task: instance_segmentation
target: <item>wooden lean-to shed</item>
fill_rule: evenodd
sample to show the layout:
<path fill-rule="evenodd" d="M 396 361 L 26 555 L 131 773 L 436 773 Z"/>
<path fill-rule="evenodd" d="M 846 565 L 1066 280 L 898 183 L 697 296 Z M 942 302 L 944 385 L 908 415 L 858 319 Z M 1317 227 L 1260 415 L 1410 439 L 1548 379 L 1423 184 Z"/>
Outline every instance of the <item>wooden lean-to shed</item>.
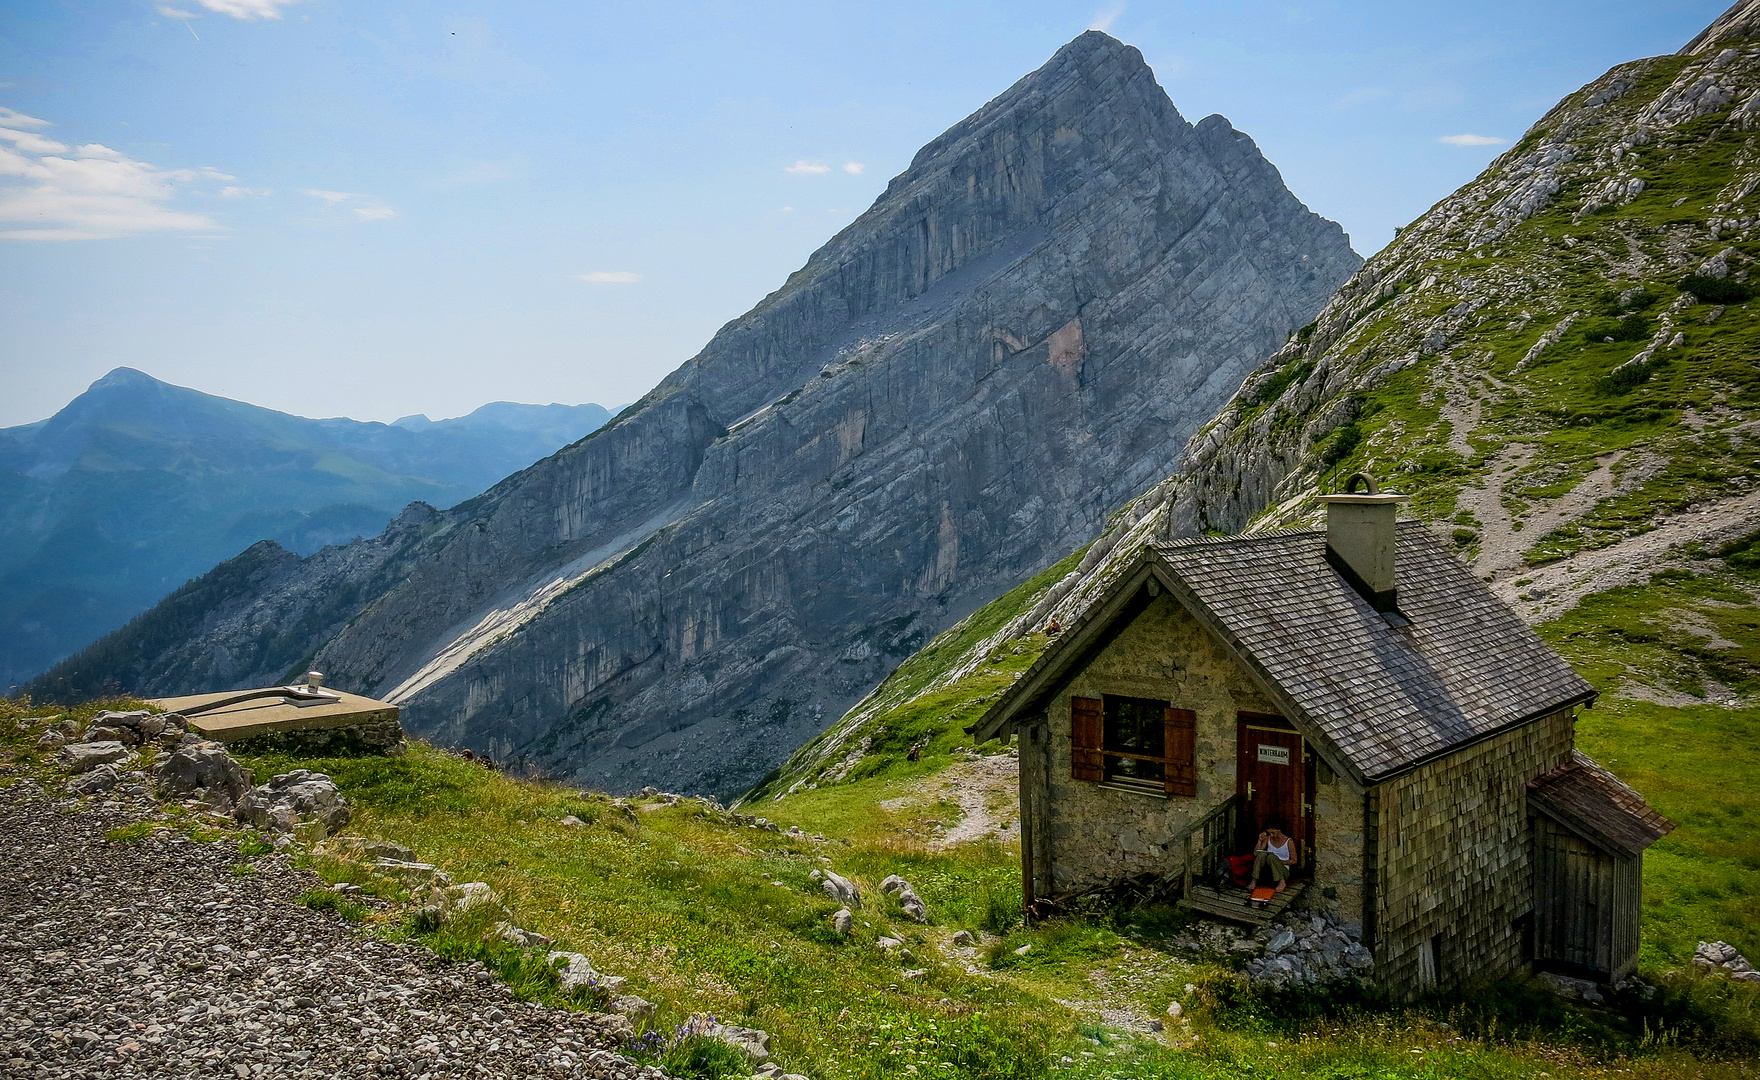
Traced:
<path fill-rule="evenodd" d="M 1375 493 L 1326 495 L 1327 528 L 1151 543 L 970 730 L 979 742 L 1019 735 L 1023 889 L 1030 909 L 1126 880 L 1156 883 L 1201 913 L 1260 924 L 1292 906 L 1318 909 L 1359 928 L 1375 955 L 1374 978 L 1408 993 L 1551 960 L 1536 951 L 1561 914 L 1608 903 L 1583 874 L 1538 883 L 1535 841 L 1563 811 L 1536 810 L 1563 787 L 1536 783 L 1576 761 L 1573 720 L 1595 692 L 1420 523 L 1395 523 L 1398 496 Z M 1275 820 L 1297 841 L 1291 883 L 1268 909 L 1255 908 L 1214 873 L 1223 855 L 1248 853 L 1258 833 Z M 1606 785 L 1577 784 L 1569 789 L 1580 827 L 1572 836 L 1606 854 L 1614 794 Z M 1584 916 L 1611 976 L 1629 968 L 1636 937 Z M 1622 912 L 1638 910 L 1640 881 L 1630 868 L 1606 876 Z M 1635 866 L 1644 844 L 1628 831 L 1616 837 Z M 1622 786 L 1626 814 L 1643 800 Z"/>
<path fill-rule="evenodd" d="M 1546 969 L 1610 982 L 1626 976 L 1634 969 L 1640 936 L 1642 859 L 1644 850 L 1671 830 L 1674 825 L 1648 806 L 1639 794 L 1579 751 L 1569 761 L 1528 783 L 1528 801 L 1532 818 L 1535 904 L 1531 948 L 1536 964 Z"/>

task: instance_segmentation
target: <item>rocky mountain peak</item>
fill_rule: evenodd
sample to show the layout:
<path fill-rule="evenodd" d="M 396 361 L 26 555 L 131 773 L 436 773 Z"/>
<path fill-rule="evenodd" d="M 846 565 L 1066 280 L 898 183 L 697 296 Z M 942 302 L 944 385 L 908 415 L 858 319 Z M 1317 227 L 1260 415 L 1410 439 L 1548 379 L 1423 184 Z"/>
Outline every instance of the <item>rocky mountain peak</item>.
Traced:
<path fill-rule="evenodd" d="M 400 702 L 407 727 L 441 741 L 620 791 L 651 784 L 729 795 L 752 783 L 939 630 L 1099 531 L 1112 510 L 1168 470 L 1186 438 L 1360 263 L 1340 228 L 1305 209 L 1247 139 L 1218 117 L 1197 130 L 1180 116 L 1134 48 L 1091 32 L 927 145 L 871 206 L 758 305 L 600 431 L 454 509 L 287 568 L 213 572 L 248 586 L 197 590 L 212 606 L 173 614 L 189 631 L 171 648 L 164 630 L 140 648 L 141 689 L 191 690 L 271 680 L 313 656 L 334 684 Z M 263 648 L 261 625 L 302 628 Z"/>
<path fill-rule="evenodd" d="M 943 156 L 948 148 L 1019 121 L 1036 128 L 1050 127 L 1053 133 L 1066 121 L 1093 110 L 1099 104 L 1116 105 L 1124 122 L 1136 119 L 1127 114 L 1144 107 L 1153 114 L 1171 110 L 1171 104 L 1155 83 L 1152 72 L 1138 50 L 1100 31 L 1089 30 L 1065 45 L 1044 66 L 1025 76 L 1001 94 L 919 150 L 906 173 L 895 179 L 893 184 L 908 183 L 911 177 Z"/>
<path fill-rule="evenodd" d="M 1735 40 L 1760 36 L 1760 0 L 1738 0 L 1679 51 L 1681 55 L 1697 55 Z"/>

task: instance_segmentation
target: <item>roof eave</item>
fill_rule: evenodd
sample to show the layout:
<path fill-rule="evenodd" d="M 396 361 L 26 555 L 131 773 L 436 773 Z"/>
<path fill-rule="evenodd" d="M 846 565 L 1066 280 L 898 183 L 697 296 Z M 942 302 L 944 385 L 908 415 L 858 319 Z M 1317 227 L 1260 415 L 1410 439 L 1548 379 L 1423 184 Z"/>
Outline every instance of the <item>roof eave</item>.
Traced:
<path fill-rule="evenodd" d="M 1151 574 L 1152 554 L 1146 549 L 1120 575 L 1076 623 L 1062 634 L 1027 672 L 1004 692 L 1000 700 L 976 722 L 964 729 L 980 745 L 993 739 L 1013 734 L 1022 716 L 1038 716 L 1043 710 L 1042 704 L 1037 704 L 1085 654 L 1088 648 L 1130 605 Z"/>
<path fill-rule="evenodd" d="M 1296 725 L 1311 748 L 1337 772 L 1348 777 L 1359 787 L 1370 786 L 1363 772 L 1263 667 L 1253 655 L 1209 610 L 1189 587 L 1165 563 L 1161 563 L 1162 577 L 1169 590 L 1203 628 L 1222 644 L 1229 655 L 1247 671 L 1255 684 L 1277 706 L 1285 719 Z"/>
<path fill-rule="evenodd" d="M 1607 836 L 1603 831 L 1578 820 L 1576 816 L 1549 800 L 1531 796 L 1530 801 L 1534 808 L 1566 829 L 1571 833 L 1605 854 L 1627 859 L 1637 858 L 1642 855 L 1644 848 L 1633 850 L 1627 845 Z"/>
<path fill-rule="evenodd" d="M 1527 714 L 1491 730 L 1452 744 L 1382 773 L 1375 774 L 1366 782 L 1372 785 L 1381 784 L 1408 774 L 1433 762 L 1490 739 L 1495 738 L 1565 708 L 1573 708 L 1593 701 L 1600 693 L 1592 688 L 1583 692 Z"/>

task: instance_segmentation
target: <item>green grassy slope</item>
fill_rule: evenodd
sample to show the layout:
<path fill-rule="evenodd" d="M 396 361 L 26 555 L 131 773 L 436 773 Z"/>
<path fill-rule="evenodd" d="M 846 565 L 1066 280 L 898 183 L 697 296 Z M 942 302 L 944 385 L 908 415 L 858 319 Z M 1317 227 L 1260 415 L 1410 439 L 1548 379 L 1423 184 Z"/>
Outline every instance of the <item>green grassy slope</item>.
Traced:
<path fill-rule="evenodd" d="M 507 897 L 521 923 L 554 936 L 660 1002 L 665 1026 L 701 1009 L 771 1030 L 783 1064 L 818 1077 L 1244 1077 L 1286 1073 L 1336 1078 L 1748 1076 L 1755 1071 L 1757 995 L 1720 980 L 1660 976 L 1701 938 L 1721 937 L 1759 955 L 1760 844 L 1754 840 L 1760 560 L 1748 540 L 1623 554 L 1668 512 L 1689 505 L 1738 526 L 1752 471 L 1760 302 L 1742 306 L 1760 174 L 1741 106 L 1760 85 L 1760 52 L 1721 59 L 1669 57 L 1622 66 L 1564 102 L 1482 176 L 1413 224 L 1253 379 L 1192 448 L 1187 468 L 1122 512 L 1112 533 L 939 637 L 745 801 L 744 810 L 805 829 L 808 839 L 765 831 L 692 802 L 615 801 L 493 775 L 423 746 L 401 760 L 343 759 L 302 763 L 333 772 L 358 807 L 356 830 L 410 845 L 463 880 L 485 879 Z M 1658 998 L 1598 1013 L 1572 1010 L 1515 986 L 1404 1009 L 1241 995 L 1220 963 L 1171 950 L 1183 927 L 1169 912 L 1096 912 L 1019 927 L 1017 864 L 1005 842 L 943 847 L 921 826 L 959 814 L 933 784 L 963 761 L 961 729 L 1042 652 L 1047 611 L 1067 621 L 1145 537 L 1161 529 L 1228 531 L 1310 520 L 1313 486 L 1355 467 L 1395 477 L 1415 507 L 1529 615 L 1528 576 L 1597 556 L 1638 570 L 1580 594 L 1539 628 L 1604 694 L 1579 723 L 1579 740 L 1681 825 L 1647 859 L 1645 973 L 1668 984 Z M 847 942 L 827 931 L 831 903 L 806 877 L 824 865 L 858 879 L 871 900 Z M 874 887 L 892 871 L 910 876 L 931 907 L 930 926 L 911 925 Z M 1699 116 L 1679 90 L 1708 78 L 1729 83 L 1730 95 Z M 1177 999 L 1193 1022 L 1153 1035 L 1127 1021 L 1162 1018 Z M 5 778 L 41 768 L 8 729 L 9 704 Z M 1727 248 L 1725 284 L 1682 283 Z M 956 928 L 989 934 L 975 954 L 950 949 Z M 451 930 L 428 940 L 467 956 L 479 943 Z M 884 931 L 900 935 L 913 957 L 888 956 L 874 945 Z M 393 911 L 381 917 L 379 932 L 410 933 Z M 331 877 L 361 876 L 356 868 L 319 863 Z"/>
<path fill-rule="evenodd" d="M 1170 911 L 1095 912 L 1023 928 L 1018 919 L 1018 872 L 1010 853 L 982 844 L 940 852 L 871 820 L 847 834 L 827 828 L 824 841 L 767 830 L 693 800 L 617 799 L 504 776 L 419 743 L 403 758 L 246 759 L 261 777 L 299 765 L 330 773 L 356 808 L 348 832 L 405 844 L 461 881 L 485 880 L 496 889 L 519 924 L 554 937 L 555 947 L 579 951 L 661 1007 L 654 1030 L 665 1037 L 698 1012 L 770 1031 L 781 1064 L 820 1080 L 1074 1078 L 1243 1078 L 1277 1073 L 1412 1080 L 1459 1076 L 1494 1078 L 1587 1077 L 1615 1069 L 1645 1080 L 1748 1076 L 1754 1066 L 1756 994 L 1719 979 L 1671 982 L 1652 1004 L 1623 1000 L 1621 1014 L 1576 1012 L 1527 987 L 1502 987 L 1495 999 L 1456 997 L 1406 1009 L 1316 1011 L 1304 1000 L 1243 997 L 1223 961 L 1171 951 L 1185 925 Z M 326 881 L 359 883 L 375 901 L 363 904 L 314 888 L 306 902 L 362 923 L 362 932 L 422 941 L 447 957 L 484 960 L 527 995 L 569 1008 L 592 1007 L 592 1000 L 561 996 L 537 953 L 483 942 L 483 920 L 427 928 L 399 884 L 320 854 L 310 864 Z M 54 787 L 65 777 L 31 748 L 40 725 L 15 726 L 15 718 L 53 711 L 0 701 L 0 789 L 26 779 Z M 848 939 L 830 931 L 831 900 L 808 879 L 821 866 L 854 877 L 868 899 Z M 269 847 L 167 803 L 171 822 L 200 842 L 239 843 L 239 874 Z M 914 924 L 876 885 L 892 871 L 909 876 L 930 907 L 929 925 Z M 983 935 L 982 946 L 961 952 L 951 942 L 959 928 Z M 905 953 L 878 948 L 883 933 L 902 940 Z M 807 793 L 822 798 L 886 778 Z M 112 839 L 125 844 L 145 830 L 123 828 Z M 1176 1000 L 1189 1024 L 1167 1018 Z"/>
<path fill-rule="evenodd" d="M 1541 631 L 1604 695 L 1579 721 L 1579 746 L 1645 793 L 1652 804 L 1680 826 L 1646 854 L 1643 964 L 1680 963 L 1700 940 L 1726 939 L 1748 954 L 1760 953 L 1760 708 L 1745 703 L 1760 693 L 1760 562 L 1751 554 L 1756 538 L 1731 546 L 1727 560 L 1707 551 L 1686 551 L 1691 566 L 1662 569 L 1647 582 L 1592 595 L 1566 615 L 1541 626 Z"/>

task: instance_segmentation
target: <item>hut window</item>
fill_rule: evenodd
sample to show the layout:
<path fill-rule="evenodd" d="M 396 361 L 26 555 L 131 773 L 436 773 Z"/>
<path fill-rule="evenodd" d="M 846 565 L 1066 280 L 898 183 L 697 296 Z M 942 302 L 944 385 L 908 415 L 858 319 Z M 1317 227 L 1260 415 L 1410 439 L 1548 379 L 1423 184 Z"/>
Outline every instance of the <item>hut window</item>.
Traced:
<path fill-rule="evenodd" d="M 1106 779 L 1138 782 L 1160 787 L 1164 784 L 1165 739 L 1164 718 L 1168 702 L 1108 695 L 1104 699 L 1104 742 Z"/>
<path fill-rule="evenodd" d="M 1195 712 L 1171 708 L 1166 701 L 1107 695 L 1102 699 L 1072 698 L 1072 776 L 1077 780 L 1102 781 L 1169 795 L 1195 796 Z"/>

